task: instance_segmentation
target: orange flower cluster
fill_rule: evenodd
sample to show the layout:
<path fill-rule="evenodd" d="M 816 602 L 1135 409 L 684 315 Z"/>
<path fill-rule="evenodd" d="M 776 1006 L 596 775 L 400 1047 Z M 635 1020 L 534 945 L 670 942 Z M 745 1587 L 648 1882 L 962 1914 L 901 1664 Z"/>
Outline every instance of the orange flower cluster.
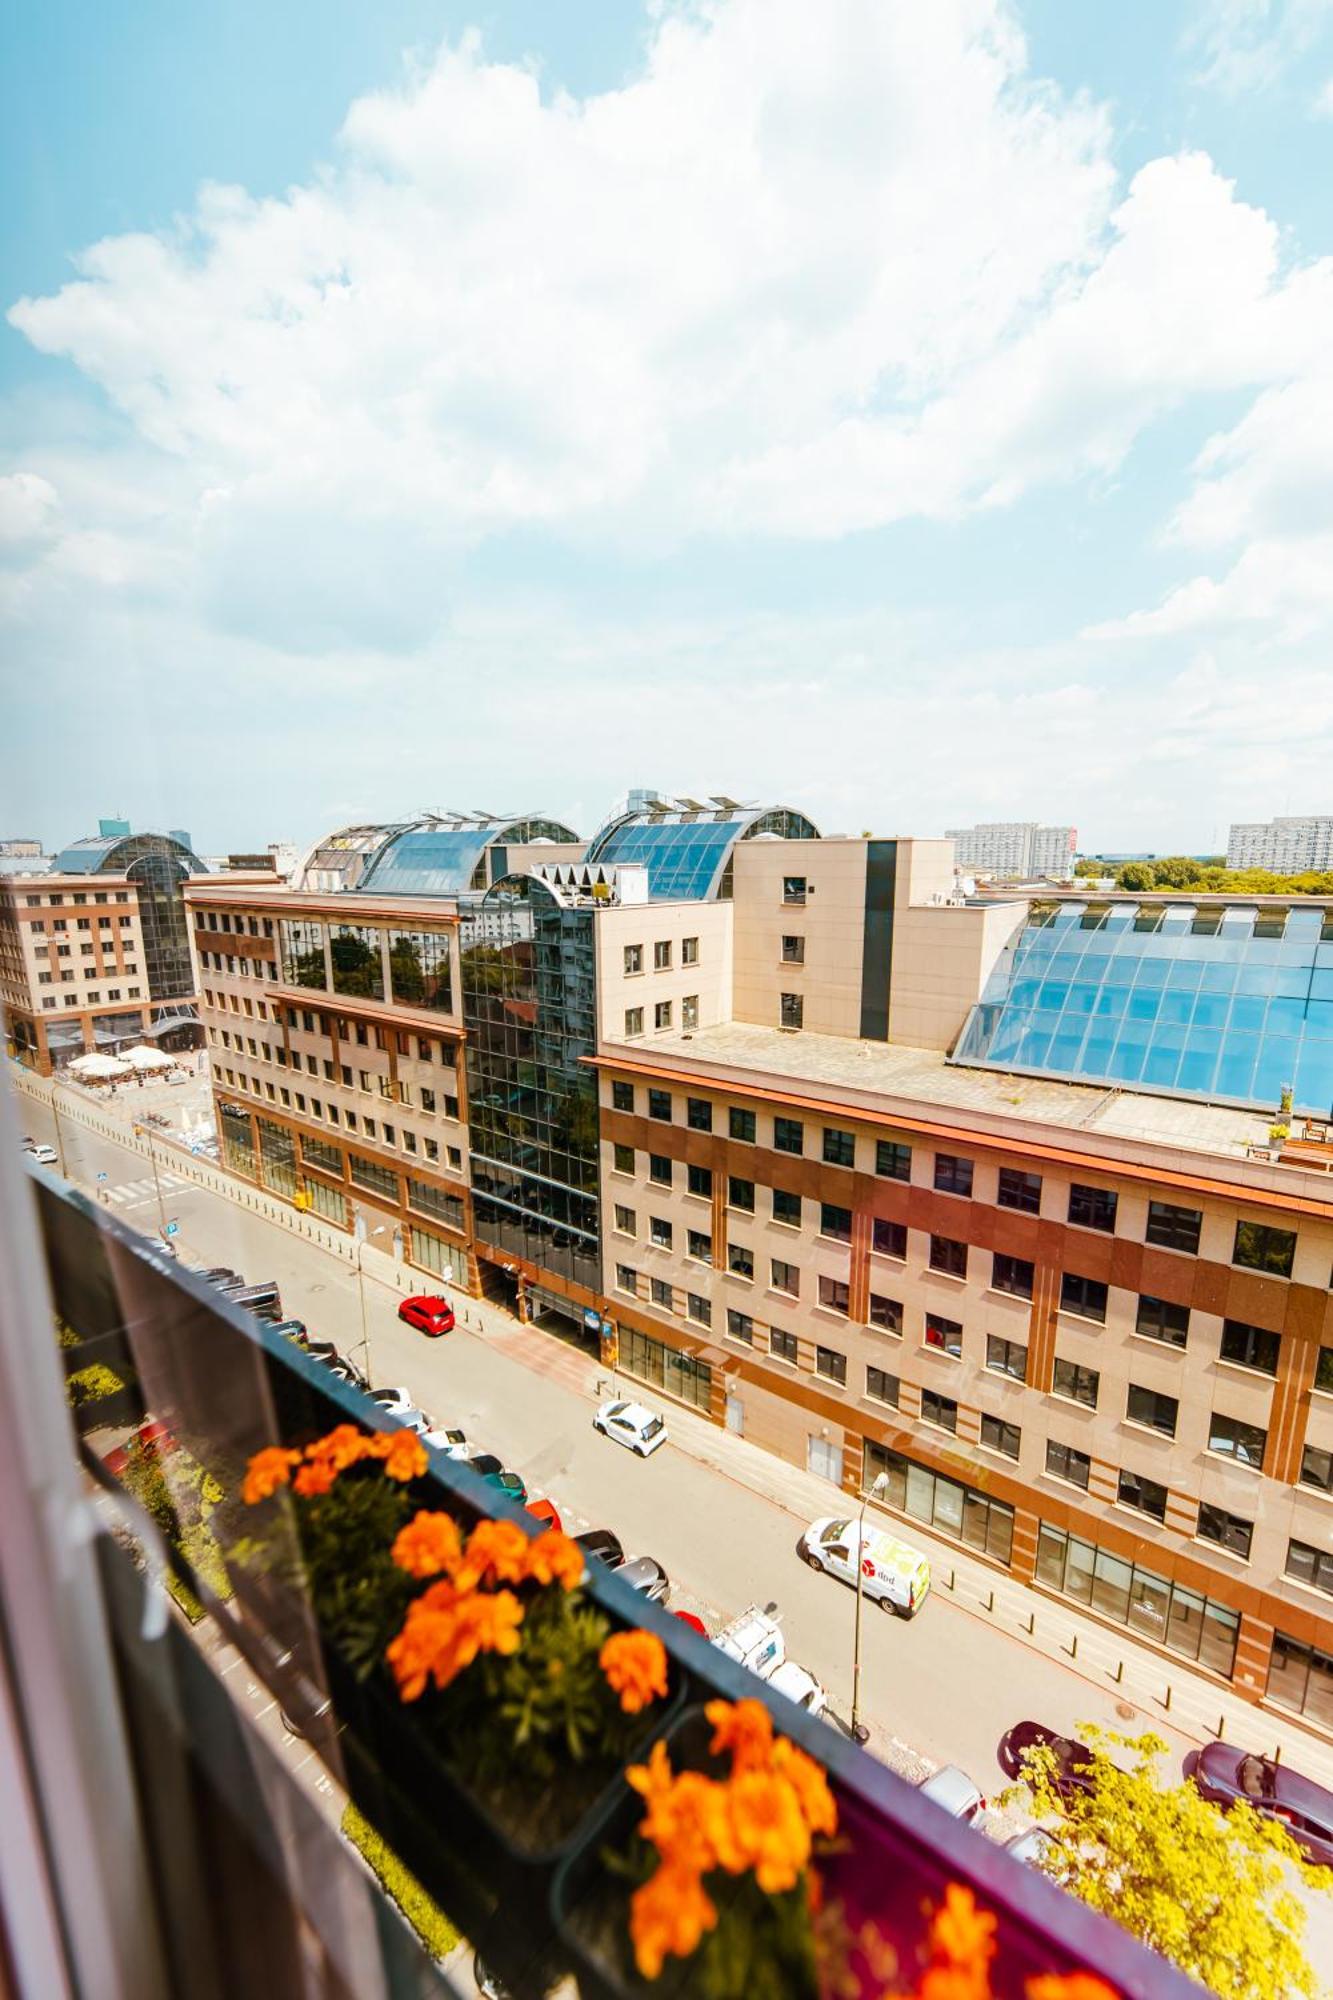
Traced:
<path fill-rule="evenodd" d="M 792 1743 L 774 1737 L 768 1710 L 749 1698 L 736 1702 L 714 1701 L 705 1711 L 714 1728 L 713 1753 L 731 1752 L 730 1778 L 721 1782 L 696 1772 L 673 1773 L 664 1743 L 654 1744 L 648 1763 L 628 1769 L 628 1781 L 645 1798 L 646 1812 L 639 1828 L 662 1857 L 656 1873 L 632 1896 L 630 1929 L 637 1967 L 645 1978 L 657 1979 L 668 1956 L 687 1957 L 717 1921 L 717 1911 L 704 1886 L 704 1876 L 718 1869 L 735 1876 L 752 1870 L 760 1887 L 770 1894 L 795 1888 L 809 1862 L 813 1836 L 837 1831 L 836 1806 L 821 1767 Z"/>
<path fill-rule="evenodd" d="M 387 1477 L 404 1484 L 424 1475 L 428 1465 L 428 1453 L 415 1434 L 405 1430 L 367 1434 L 350 1424 L 343 1424 L 305 1448 L 304 1452 L 269 1446 L 250 1457 L 241 1495 L 246 1504 L 255 1504 L 289 1483 L 301 1497 L 315 1497 L 328 1492 L 341 1472 L 363 1460 L 379 1460 Z"/>
<path fill-rule="evenodd" d="M 599 1663 L 610 1687 L 619 1696 L 622 1712 L 632 1715 L 640 1713 L 656 1698 L 668 1694 L 666 1650 L 658 1636 L 639 1630 L 616 1633 L 606 1640 L 599 1655 Z"/>
<path fill-rule="evenodd" d="M 978 1908 L 972 1890 L 955 1882 L 949 1885 L 943 1901 L 932 1913 L 926 1944 L 928 1963 L 912 1996 L 896 1995 L 897 2000 L 992 2000 L 991 1962 L 995 1955 L 996 1917 Z M 1041 1975 L 1026 1981 L 1026 2000 L 1117 2000 L 1112 1988 L 1094 1974 L 1079 1972 L 1067 1975 Z M 895 2000 L 887 1991 L 882 2000 Z"/>
<path fill-rule="evenodd" d="M 431 1680 L 439 1690 L 447 1686 L 484 1651 L 508 1655 L 517 1650 L 524 1608 L 509 1589 L 486 1594 L 473 1589 L 461 1590 L 453 1580 L 442 1577 L 409 1606 L 403 1628 L 386 1650 L 403 1701 L 417 1700 Z"/>

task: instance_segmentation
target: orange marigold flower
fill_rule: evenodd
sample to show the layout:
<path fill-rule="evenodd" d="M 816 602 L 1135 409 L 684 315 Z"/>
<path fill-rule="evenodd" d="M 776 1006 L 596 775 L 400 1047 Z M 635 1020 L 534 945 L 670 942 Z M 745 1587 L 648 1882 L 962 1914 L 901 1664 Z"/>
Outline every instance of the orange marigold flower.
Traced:
<path fill-rule="evenodd" d="M 715 1755 L 729 1749 L 732 1754 L 734 1772 L 765 1768 L 769 1762 L 773 1739 L 772 1721 L 767 1710 L 758 1700 L 747 1697 L 734 1703 L 718 1700 L 708 1703 L 705 1712 L 715 1731 L 710 1748 Z"/>
<path fill-rule="evenodd" d="M 753 1866 L 757 1882 L 766 1893 L 779 1893 L 794 1887 L 809 1858 L 811 1839 L 795 1790 L 786 1779 L 762 1770 L 748 1770 L 735 1775 L 727 1788 L 730 1821 L 738 1847 L 746 1862 Z"/>
<path fill-rule="evenodd" d="M 332 1462 L 325 1460 L 317 1460 L 303 1465 L 296 1471 L 292 1483 L 295 1492 L 303 1497 L 315 1497 L 327 1493 L 335 1482 L 336 1469 Z"/>
<path fill-rule="evenodd" d="M 292 1467 L 301 1463 L 301 1452 L 274 1446 L 264 1448 L 250 1457 L 242 1489 L 242 1498 L 246 1505 L 255 1504 L 269 1497 L 279 1488 L 289 1482 Z"/>
<path fill-rule="evenodd" d="M 665 1744 L 659 1738 L 651 1747 L 648 1763 L 626 1767 L 627 1782 L 648 1801 L 650 1807 L 658 1800 L 669 1793 L 675 1781 Z"/>
<path fill-rule="evenodd" d="M 639 1714 L 654 1698 L 666 1696 L 667 1690 L 667 1657 L 663 1643 L 656 1635 L 640 1630 L 612 1634 L 604 1644 L 599 1655 L 599 1663 L 610 1687 L 619 1697 L 622 1710 L 627 1714 Z"/>
<path fill-rule="evenodd" d="M 429 1467 L 428 1452 L 414 1432 L 402 1430 L 393 1434 L 384 1457 L 384 1470 L 387 1477 L 404 1484 L 423 1476 Z"/>
<path fill-rule="evenodd" d="M 585 1564 L 583 1552 L 572 1538 L 553 1528 L 526 1542 L 526 1571 L 529 1578 L 543 1586 L 558 1581 L 567 1592 L 577 1588 L 583 1579 Z"/>
<path fill-rule="evenodd" d="M 997 1920 L 991 1912 L 978 1909 L 973 1892 L 963 1884 L 949 1883 L 944 1901 L 933 1913 L 929 1934 L 929 1945 L 933 1959 L 949 1966 L 976 1971 L 982 1976 L 995 1951 L 994 1935 Z"/>
<path fill-rule="evenodd" d="M 832 1835 L 837 1831 L 837 1808 L 822 1767 L 806 1753 L 786 1739 L 778 1739 L 773 1746 L 772 1769 L 788 1780 L 796 1794 L 805 1821 L 813 1833 Z"/>
<path fill-rule="evenodd" d="M 456 1572 L 459 1588 L 468 1589 L 483 1581 L 522 1582 L 528 1573 L 528 1537 L 514 1521 L 484 1520 L 476 1525 L 469 1536 L 465 1555 Z"/>
<path fill-rule="evenodd" d="M 443 1690 L 484 1651 L 508 1654 L 517 1649 L 524 1608 L 508 1590 L 491 1596 L 460 1596 L 449 1582 L 439 1582 L 409 1607 L 403 1628 L 385 1651 L 404 1702 L 419 1698 L 429 1680 Z"/>
<path fill-rule="evenodd" d="M 667 1862 L 631 1898 L 630 1929 L 637 1967 L 644 1978 L 652 1980 L 659 1976 L 667 1956 L 687 1957 L 696 1949 L 705 1931 L 717 1923 L 717 1913 L 696 1872 Z"/>
<path fill-rule="evenodd" d="M 308 1447 L 306 1453 L 307 1461 L 329 1462 L 335 1475 L 370 1455 L 370 1439 L 357 1427 L 349 1423 L 340 1425 Z"/>
<path fill-rule="evenodd" d="M 1086 1972 L 1077 1972 L 1072 1974 L 1040 1976 L 1029 1981 L 1026 1988 L 1027 2000 L 1117 2000 L 1113 1989 L 1098 1977 Z"/>
<path fill-rule="evenodd" d="M 391 1553 L 393 1562 L 412 1576 L 423 1579 L 452 1572 L 460 1561 L 461 1543 L 455 1521 L 444 1512 L 420 1510 L 395 1538 Z"/>

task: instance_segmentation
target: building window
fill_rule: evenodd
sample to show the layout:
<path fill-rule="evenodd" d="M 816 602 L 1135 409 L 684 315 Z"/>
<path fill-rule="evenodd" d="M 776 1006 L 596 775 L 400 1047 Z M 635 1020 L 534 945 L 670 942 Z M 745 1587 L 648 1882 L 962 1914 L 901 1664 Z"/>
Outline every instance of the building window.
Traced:
<path fill-rule="evenodd" d="M 672 946 L 670 940 L 659 940 L 654 942 L 654 965 L 656 970 L 670 969 L 672 964 Z"/>
<path fill-rule="evenodd" d="M 819 1304 L 824 1308 L 846 1316 L 849 1312 L 849 1287 L 847 1282 L 822 1274 L 818 1278 L 818 1290 Z"/>
<path fill-rule="evenodd" d="M 1311 1586 L 1333 1596 L 1333 1552 L 1322 1550 L 1293 1539 L 1289 1541 L 1284 1573 L 1297 1581 Z M 1245 1553 L 1249 1554 L 1247 1540 Z"/>
<path fill-rule="evenodd" d="M 745 1279 L 752 1280 L 754 1276 L 754 1252 L 746 1246 L 731 1241 L 728 1246 L 728 1268 L 731 1273 Z"/>
<path fill-rule="evenodd" d="M 769 1336 L 769 1351 L 773 1357 L 796 1366 L 798 1358 L 798 1348 L 796 1336 L 770 1327 Z"/>
<path fill-rule="evenodd" d="M 728 1207 L 741 1212 L 753 1213 L 755 1209 L 755 1186 L 754 1181 L 731 1175 L 728 1179 Z"/>
<path fill-rule="evenodd" d="M 1072 1184 L 1069 1194 L 1068 1219 L 1071 1224 L 1106 1232 L 1114 1232 L 1118 1198 L 1114 1191 L 1080 1184 Z"/>
<path fill-rule="evenodd" d="M 800 1226 L 802 1211 L 802 1197 L 784 1189 L 774 1188 L 772 1192 L 772 1214 L 775 1221 L 792 1226 Z"/>
<path fill-rule="evenodd" d="M 637 975 L 643 971 L 643 944 L 630 944 L 623 947 L 624 975 Z"/>
<path fill-rule="evenodd" d="M 876 1158 L 875 1171 L 878 1176 L 909 1183 L 911 1176 L 911 1146 L 899 1142 L 878 1140 L 876 1144 Z"/>
<path fill-rule="evenodd" d="M 961 1358 L 962 1350 L 963 1328 L 961 1324 L 934 1313 L 926 1313 L 924 1324 L 924 1343 L 927 1347 L 946 1353 L 955 1358 Z"/>
<path fill-rule="evenodd" d="M 922 1390 L 921 1411 L 921 1421 L 956 1434 L 957 1428 L 958 1405 L 956 1400 L 939 1394 L 931 1389 Z"/>
<path fill-rule="evenodd" d="M 900 1378 L 872 1365 L 868 1365 L 866 1372 L 866 1397 L 897 1409 L 900 1403 Z"/>
<path fill-rule="evenodd" d="M 643 1380 L 703 1412 L 708 1412 L 711 1401 L 712 1371 L 709 1364 L 688 1353 L 679 1351 L 654 1338 L 630 1328 L 622 1328 L 620 1336 L 620 1365 L 622 1370 Z"/>
<path fill-rule="evenodd" d="M 807 899 L 807 878 L 799 876 L 788 876 L 783 878 L 783 904 L 790 906 L 803 906 Z"/>
<path fill-rule="evenodd" d="M 711 1234 L 690 1229 L 687 1233 L 687 1253 L 690 1258 L 711 1265 L 713 1260 L 713 1248 Z"/>
<path fill-rule="evenodd" d="M 682 996 L 681 1005 L 681 1030 L 688 1032 L 696 1030 L 699 1024 L 699 1004 L 697 995 Z"/>
<path fill-rule="evenodd" d="M 732 1140 L 753 1145 L 756 1139 L 756 1117 L 753 1111 L 732 1106 L 729 1110 L 729 1135 Z"/>
<path fill-rule="evenodd" d="M 729 1337 L 748 1345 L 753 1345 L 754 1321 L 748 1313 L 732 1308 L 727 1309 L 727 1333 Z"/>
<path fill-rule="evenodd" d="M 671 1249 L 673 1237 L 673 1225 L 666 1217 L 650 1216 L 650 1242 L 656 1247 Z"/>
<path fill-rule="evenodd" d="M 633 1113 L 635 1107 L 635 1090 L 631 1082 L 617 1080 L 612 1083 L 612 1101 L 614 1110 Z M 423 1091 L 423 1110 L 434 1111 L 434 1094 Z M 427 1096 L 431 1097 L 430 1102 L 426 1102 Z"/>
<path fill-rule="evenodd" d="M 1135 1331 L 1142 1336 L 1182 1349 L 1186 1346 L 1190 1313 L 1190 1308 L 1148 1295 L 1141 1295 L 1138 1300 Z"/>
<path fill-rule="evenodd" d="M 973 1164 L 971 1160 L 950 1154 L 936 1153 L 934 1160 L 934 1185 L 936 1190 L 961 1196 L 970 1197 L 973 1185 Z"/>
<path fill-rule="evenodd" d="M 673 1180 L 673 1163 L 669 1156 L 650 1154 L 649 1177 L 653 1183 L 670 1187 Z"/>
<path fill-rule="evenodd" d="M 1168 1489 L 1160 1483 L 1128 1470 L 1122 1470 L 1119 1475 L 1117 1497 L 1121 1504 L 1145 1513 L 1160 1523 L 1165 1519 L 1168 1495 Z"/>
<path fill-rule="evenodd" d="M 1277 1373 L 1281 1339 L 1279 1334 L 1228 1318 L 1224 1321 L 1220 1347 L 1220 1359 L 1271 1376 Z"/>
<path fill-rule="evenodd" d="M 712 1312 L 711 1301 L 700 1295 L 687 1293 L 687 1316 L 693 1321 L 704 1326 L 711 1326 Z"/>
<path fill-rule="evenodd" d="M 783 1260 L 773 1259 L 771 1263 L 771 1287 L 776 1291 L 793 1296 L 799 1296 L 799 1271 L 796 1266 Z"/>
<path fill-rule="evenodd" d="M 1274 1636 L 1267 1691 L 1268 1698 L 1276 1704 L 1296 1713 L 1308 1715 L 1317 1725 L 1333 1729 L 1333 1651 L 1323 1650 L 1279 1631 Z"/>
<path fill-rule="evenodd" d="M 618 1232 L 632 1236 L 636 1233 L 636 1222 L 635 1211 L 627 1206 L 616 1204 L 614 1208 L 615 1227 Z"/>
<path fill-rule="evenodd" d="M 987 1335 L 986 1369 L 1000 1373 L 1019 1381 L 1025 1381 L 1026 1377 L 1028 1350 L 1026 1344 L 994 1335 Z"/>
<path fill-rule="evenodd" d="M 634 1038 L 642 1036 L 644 1029 L 644 1014 L 642 1006 L 625 1010 L 625 1025 L 624 1030 L 626 1038 Z"/>
<path fill-rule="evenodd" d="M 799 1155 L 803 1153 L 803 1125 L 801 1121 L 787 1117 L 778 1116 L 774 1121 L 774 1149 L 785 1153 Z"/>
<path fill-rule="evenodd" d="M 852 1132 L 836 1128 L 824 1128 L 822 1156 L 825 1163 L 852 1168 L 855 1163 L 855 1138 Z"/>
<path fill-rule="evenodd" d="M 1196 1532 L 1197 1537 L 1215 1544 L 1247 1561 L 1250 1555 L 1253 1523 L 1211 1503 L 1202 1503 L 1200 1509 Z"/>
<path fill-rule="evenodd" d="M 932 1235 L 929 1242 L 929 1266 L 934 1271 L 960 1278 L 966 1276 L 968 1251 L 965 1243 L 945 1237 Z"/>
<path fill-rule="evenodd" d="M 817 1374 L 841 1386 L 846 1385 L 846 1357 L 842 1353 L 822 1345 L 817 1345 L 815 1351 L 815 1366 Z"/>
<path fill-rule="evenodd" d="M 352 1181 L 364 1189 L 378 1193 L 397 1203 L 399 1196 L 399 1181 L 397 1173 L 377 1162 L 353 1153 L 349 1155 L 349 1168 Z"/>
<path fill-rule="evenodd" d="M 651 1087 L 648 1091 L 648 1115 L 650 1119 L 668 1122 L 672 1121 L 672 1095 L 667 1091 Z"/>
<path fill-rule="evenodd" d="M 1042 1521 L 1039 1528 L 1036 1581 L 1090 1607 L 1152 1641 L 1192 1658 L 1226 1679 L 1233 1673 L 1240 1615 L 1229 1608 Z"/>
<path fill-rule="evenodd" d="M 390 982 L 394 1000 L 407 1005 L 444 1012 L 452 1011 L 452 975 L 450 938 L 447 932 L 389 929 L 388 940 Z"/>
<path fill-rule="evenodd" d="M 783 992 L 780 996 L 780 1027 L 789 1030 L 803 1028 L 803 995 Z"/>
<path fill-rule="evenodd" d="M 805 941 L 803 936 L 786 934 L 782 936 L 781 955 L 783 963 L 803 965 L 805 956 Z"/>
<path fill-rule="evenodd" d="M 711 1168 L 690 1164 L 687 1168 L 687 1190 L 689 1194 L 700 1197 L 711 1198 L 713 1191 L 713 1176 Z"/>
<path fill-rule="evenodd" d="M 1062 1274 L 1061 1289 L 1061 1311 L 1105 1324 L 1109 1288 L 1105 1283 L 1073 1273 Z"/>
<path fill-rule="evenodd" d="M 1033 1296 L 1034 1268 L 1032 1262 L 1003 1253 L 997 1252 L 993 1254 L 992 1289 L 1029 1300 Z"/>
<path fill-rule="evenodd" d="M 650 1282 L 650 1295 L 652 1304 L 669 1312 L 674 1310 L 673 1289 L 670 1281 L 654 1277 Z"/>
<path fill-rule="evenodd" d="M 1150 1200 L 1145 1235 L 1146 1241 L 1150 1244 L 1184 1252 L 1193 1255 L 1198 1253 L 1202 1218 L 1201 1211 Z"/>
<path fill-rule="evenodd" d="M 999 1172 L 997 1200 L 1000 1206 L 1035 1215 L 1039 1213 L 1042 1182 L 1037 1174 L 1013 1168 L 1001 1168 Z"/>
<path fill-rule="evenodd" d="M 1232 1262 L 1239 1266 L 1286 1278 L 1291 1276 L 1296 1242 L 1296 1232 L 1241 1220 L 1236 1228 Z"/>
<path fill-rule="evenodd" d="M 1086 1491 L 1089 1485 L 1091 1460 L 1088 1454 L 1052 1439 L 1047 1439 L 1045 1454 L 1045 1470 L 1048 1475 L 1075 1485 Z"/>
<path fill-rule="evenodd" d="M 1333 1347 L 1321 1347 L 1317 1358 L 1315 1378 L 1313 1386 L 1317 1390 L 1325 1392 L 1333 1392 Z"/>
<path fill-rule="evenodd" d="M 687 1124 L 692 1129 L 704 1132 L 711 1132 L 713 1124 L 712 1115 L 712 1105 L 710 1101 L 690 1096 L 687 1100 Z"/>
<path fill-rule="evenodd" d="M 862 1490 L 882 1495 L 884 1503 L 1007 1565 L 1011 1560 L 1014 1511 L 1007 1504 L 916 1463 L 872 1439 L 863 1440 Z"/>
<path fill-rule="evenodd" d="M 613 1147 L 614 1172 L 632 1175 L 635 1171 L 635 1149 L 631 1146 L 616 1142 Z"/>
<path fill-rule="evenodd" d="M 1056 1357 L 1053 1369 L 1053 1393 L 1091 1408 L 1097 1405 L 1100 1375 L 1097 1370 Z"/>
<path fill-rule="evenodd" d="M 980 1438 L 981 1445 L 1016 1461 L 1020 1454 L 1021 1431 L 1019 1426 L 984 1412 L 981 1419 Z"/>
<path fill-rule="evenodd" d="M 464 1225 L 462 1199 L 434 1186 L 409 1176 L 407 1180 L 407 1203 L 410 1208 L 433 1217 L 460 1231 Z"/>
<path fill-rule="evenodd" d="M 905 1260 L 907 1253 L 907 1230 L 905 1224 L 883 1218 L 874 1218 L 872 1226 L 872 1248 L 876 1253 L 900 1260 Z"/>
<path fill-rule="evenodd" d="M 672 1002 L 668 1000 L 656 1002 L 654 1007 L 655 1029 L 660 1030 L 670 1029 L 672 1022 Z"/>
<path fill-rule="evenodd" d="M 1179 1406 L 1178 1399 L 1131 1383 L 1127 1391 L 1127 1421 L 1152 1428 L 1169 1437 L 1175 1437 Z"/>
<path fill-rule="evenodd" d="M 871 1291 L 869 1295 L 869 1323 L 881 1330 L 900 1336 L 903 1330 L 903 1307 L 901 1302 Z"/>
<path fill-rule="evenodd" d="M 696 965 L 699 961 L 699 939 L 695 936 L 682 938 L 681 957 L 681 965 Z"/>
<path fill-rule="evenodd" d="M 1210 1419 L 1208 1450 L 1233 1458 L 1238 1463 L 1259 1471 L 1262 1467 L 1267 1437 L 1266 1429 L 1214 1411 Z"/>
<path fill-rule="evenodd" d="M 845 1207 L 828 1203 L 821 1203 L 820 1236 L 846 1244 L 850 1242 L 852 1231 L 852 1211 Z"/>

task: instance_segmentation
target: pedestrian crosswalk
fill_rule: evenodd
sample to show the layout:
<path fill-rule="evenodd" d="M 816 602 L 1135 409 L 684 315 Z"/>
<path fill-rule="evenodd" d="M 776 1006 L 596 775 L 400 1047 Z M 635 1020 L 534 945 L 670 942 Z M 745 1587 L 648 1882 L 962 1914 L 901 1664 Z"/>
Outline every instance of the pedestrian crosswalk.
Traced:
<path fill-rule="evenodd" d="M 150 1174 L 134 1180 L 112 1186 L 105 1183 L 98 1184 L 98 1194 L 108 1205 L 123 1208 L 131 1208 L 157 1198 L 158 1184 Z M 164 1198 L 192 1188 L 193 1183 L 169 1171 L 162 1171 L 159 1176 L 161 1190 Z"/>

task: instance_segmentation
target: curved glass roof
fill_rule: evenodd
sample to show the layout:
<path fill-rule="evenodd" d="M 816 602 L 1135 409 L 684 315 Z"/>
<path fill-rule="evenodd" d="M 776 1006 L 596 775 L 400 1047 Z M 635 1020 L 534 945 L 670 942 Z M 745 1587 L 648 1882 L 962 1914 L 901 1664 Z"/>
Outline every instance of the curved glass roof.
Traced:
<path fill-rule="evenodd" d="M 73 842 L 57 855 L 52 864 L 52 872 L 58 874 L 122 873 L 136 860 L 149 853 L 169 855 L 177 859 L 188 872 L 205 873 L 205 865 L 190 849 L 168 835 L 152 834 L 119 834 L 110 836 L 92 836 Z"/>
<path fill-rule="evenodd" d="M 729 878 L 723 879 L 736 842 L 767 832 L 788 839 L 819 839 L 819 831 L 805 816 L 784 807 L 766 808 L 728 804 L 700 808 L 679 802 L 669 806 L 664 803 L 660 809 L 646 808 L 622 815 L 600 830 L 588 848 L 587 863 L 643 863 L 648 869 L 649 900 L 708 900 L 729 893 Z"/>
<path fill-rule="evenodd" d="M 449 896 L 487 887 L 483 859 L 489 847 L 536 841 L 578 842 L 578 834 L 557 821 L 529 816 L 521 818 L 464 823 L 426 822 L 393 834 L 380 848 L 362 874 L 358 887 L 365 893 Z"/>
<path fill-rule="evenodd" d="M 1333 1104 L 1333 907 L 1114 903 L 1037 905 L 1002 955 L 962 1031 L 952 1061 L 1272 1109 L 1290 1085 L 1296 1110 L 1326 1115 Z"/>

